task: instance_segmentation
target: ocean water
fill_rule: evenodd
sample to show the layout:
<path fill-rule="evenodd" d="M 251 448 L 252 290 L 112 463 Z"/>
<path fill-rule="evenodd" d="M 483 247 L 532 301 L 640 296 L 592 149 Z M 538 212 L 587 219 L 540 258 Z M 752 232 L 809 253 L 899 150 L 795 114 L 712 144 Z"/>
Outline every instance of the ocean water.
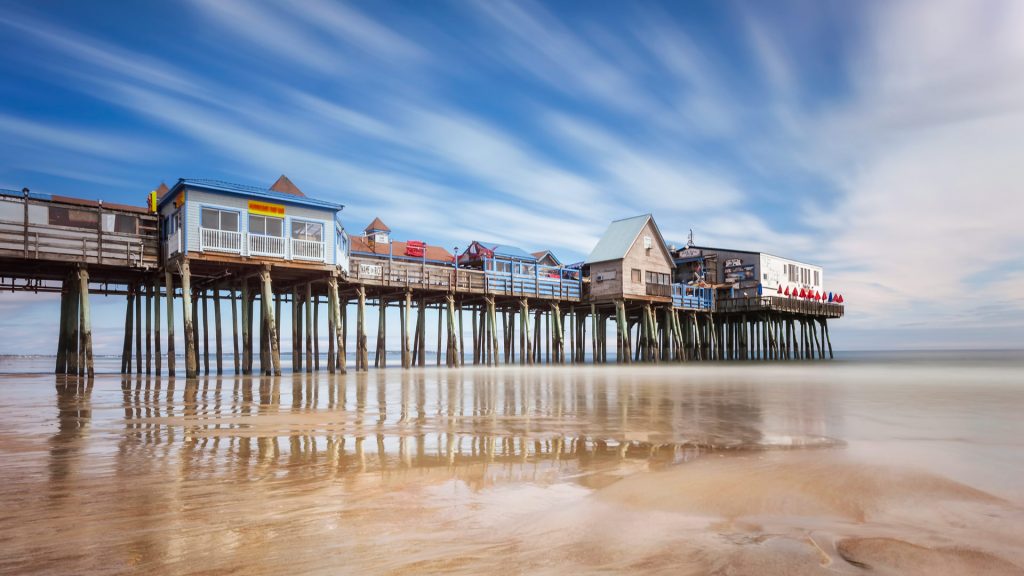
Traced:
<path fill-rule="evenodd" d="M 92 381 L 52 376 L 53 357 L 0 357 L 0 441 L 0 573 L 325 574 L 411 573 L 500 574 L 1024 574 L 1024 355 L 1018 352 L 845 354 L 831 362 L 621 366 L 385 369 L 362 374 L 287 374 L 279 378 L 222 376 L 197 380 L 100 374 Z M 97 358 L 98 372 L 118 369 L 118 358 Z"/>

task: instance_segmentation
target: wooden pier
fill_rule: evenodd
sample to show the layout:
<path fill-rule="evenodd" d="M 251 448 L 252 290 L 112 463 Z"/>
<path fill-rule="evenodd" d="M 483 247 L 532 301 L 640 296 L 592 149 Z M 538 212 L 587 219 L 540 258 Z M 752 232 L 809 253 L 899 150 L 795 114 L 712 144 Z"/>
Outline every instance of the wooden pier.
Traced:
<path fill-rule="evenodd" d="M 223 207 L 211 209 L 198 191 L 239 191 L 204 181 L 182 181 L 164 194 L 159 215 L 139 208 L 19 191 L 0 191 L 0 290 L 61 293 L 56 373 L 93 375 L 90 294 L 124 296 L 125 310 L 121 373 L 176 375 L 175 331 L 183 329 L 185 377 L 233 372 L 241 374 L 281 375 L 281 331 L 291 332 L 292 372 L 368 370 L 371 363 L 366 308 L 374 305 L 379 313 L 373 352 L 374 368 L 387 368 L 387 316 L 398 313 L 401 367 L 426 366 L 428 348 L 435 345 L 437 365 L 509 365 L 807 359 L 833 357 L 827 321 L 843 316 L 843 305 L 778 297 L 718 298 L 714 289 L 662 282 L 663 273 L 656 272 L 638 293 L 626 289 L 630 256 L 623 252 L 621 265 L 606 259 L 592 269 L 533 266 L 467 268 L 460 265 L 390 257 L 350 256 L 342 253 L 343 233 L 330 240 L 326 229 L 333 220 L 310 221 L 314 202 L 297 193 L 295 204 L 311 206 L 290 224 L 305 227 L 290 239 L 253 232 L 258 219 L 243 225 Z M 172 214 L 187 212 L 190 193 L 204 200 L 198 243 L 183 224 L 167 226 Z M 278 181 L 266 196 L 286 204 L 295 185 Z M 437 313 L 436 342 L 427 342 L 428 309 Z M 650 236 L 632 239 L 647 260 L 652 258 Z M 326 324 L 326 362 L 320 362 L 321 325 Z M 354 365 L 348 363 L 349 329 L 354 330 Z M 290 306 L 290 326 L 281 327 L 281 309 Z M 276 210 L 270 203 L 249 215 Z M 614 353 L 607 343 L 609 331 L 615 335 Z"/>

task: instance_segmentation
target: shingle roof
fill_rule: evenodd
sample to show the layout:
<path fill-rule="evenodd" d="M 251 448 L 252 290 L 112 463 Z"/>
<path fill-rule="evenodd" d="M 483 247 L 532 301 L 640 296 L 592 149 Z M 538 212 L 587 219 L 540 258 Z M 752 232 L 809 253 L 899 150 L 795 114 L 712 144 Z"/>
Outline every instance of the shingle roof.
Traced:
<path fill-rule="evenodd" d="M 624 258 L 649 220 L 653 222 L 652 214 L 646 214 L 629 218 L 613 221 L 609 226 L 585 261 L 586 264 L 591 264 Z M 655 222 L 653 226 L 658 237 L 657 241 L 664 246 L 665 242 Z"/>
<path fill-rule="evenodd" d="M 497 256 L 517 259 L 529 261 L 535 261 L 536 257 L 516 246 L 500 244 L 489 242 L 484 242 L 476 241 L 477 244 L 490 250 Z"/>
<path fill-rule="evenodd" d="M 272 190 L 283 193 L 301 197 L 305 197 L 305 194 L 286 176 L 283 173 L 274 184 L 269 188 Z"/>
<path fill-rule="evenodd" d="M 351 252 L 370 253 L 385 257 L 389 256 L 410 258 L 412 257 L 406 256 L 406 248 L 407 242 L 403 241 L 391 241 L 390 244 L 386 243 L 375 244 L 372 250 L 365 238 L 358 236 L 352 236 L 350 239 Z M 442 247 L 427 244 L 424 249 L 424 258 L 428 260 L 446 262 L 452 262 L 453 258 L 452 254 Z"/>
<path fill-rule="evenodd" d="M 184 187 L 194 187 L 245 196 L 254 196 L 289 203 L 309 206 L 337 211 L 343 208 L 342 204 L 300 196 L 259 187 L 232 183 L 214 179 L 186 179 L 182 178 L 176 183 L 160 202 L 161 205 L 174 196 L 174 192 Z"/>
<path fill-rule="evenodd" d="M 542 260 L 545 256 L 549 256 L 554 262 L 560 265 L 560 261 L 557 257 L 552 251 L 548 250 L 543 250 L 535 252 L 530 253 L 539 261 Z"/>
<path fill-rule="evenodd" d="M 364 229 L 365 232 L 374 231 L 380 231 L 389 232 L 391 231 L 389 227 L 385 225 L 379 217 L 375 217 L 373 221 Z"/>

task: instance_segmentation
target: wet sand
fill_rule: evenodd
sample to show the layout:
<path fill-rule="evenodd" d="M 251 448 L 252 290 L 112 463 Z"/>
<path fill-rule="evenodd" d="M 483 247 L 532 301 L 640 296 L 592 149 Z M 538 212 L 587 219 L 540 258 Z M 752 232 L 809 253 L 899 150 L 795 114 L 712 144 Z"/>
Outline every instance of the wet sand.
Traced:
<path fill-rule="evenodd" d="M 0 572 L 96 574 L 134 572 L 181 574 L 383 573 L 530 574 L 598 573 L 687 574 L 1024 574 L 1024 386 L 1019 355 L 981 362 L 953 359 L 908 362 L 867 360 L 803 365 L 384 370 L 361 375 L 288 375 L 275 379 L 223 377 L 198 381 L 98 376 L 91 386 L 46 375 L 0 375 Z"/>

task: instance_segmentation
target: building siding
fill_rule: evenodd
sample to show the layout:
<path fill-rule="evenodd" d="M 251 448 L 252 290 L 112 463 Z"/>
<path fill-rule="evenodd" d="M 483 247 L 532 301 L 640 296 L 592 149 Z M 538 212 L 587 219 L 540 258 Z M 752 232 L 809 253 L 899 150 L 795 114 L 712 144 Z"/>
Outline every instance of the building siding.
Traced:
<path fill-rule="evenodd" d="M 622 262 L 622 294 L 628 296 L 646 296 L 646 272 L 657 272 L 671 275 L 673 265 L 671 256 L 666 247 L 660 241 L 651 219 L 647 222 L 630 248 Z M 640 282 L 633 282 L 632 277 L 632 269 L 641 269 Z M 648 250 L 644 248 L 644 236 L 652 238 L 652 248 Z"/>

